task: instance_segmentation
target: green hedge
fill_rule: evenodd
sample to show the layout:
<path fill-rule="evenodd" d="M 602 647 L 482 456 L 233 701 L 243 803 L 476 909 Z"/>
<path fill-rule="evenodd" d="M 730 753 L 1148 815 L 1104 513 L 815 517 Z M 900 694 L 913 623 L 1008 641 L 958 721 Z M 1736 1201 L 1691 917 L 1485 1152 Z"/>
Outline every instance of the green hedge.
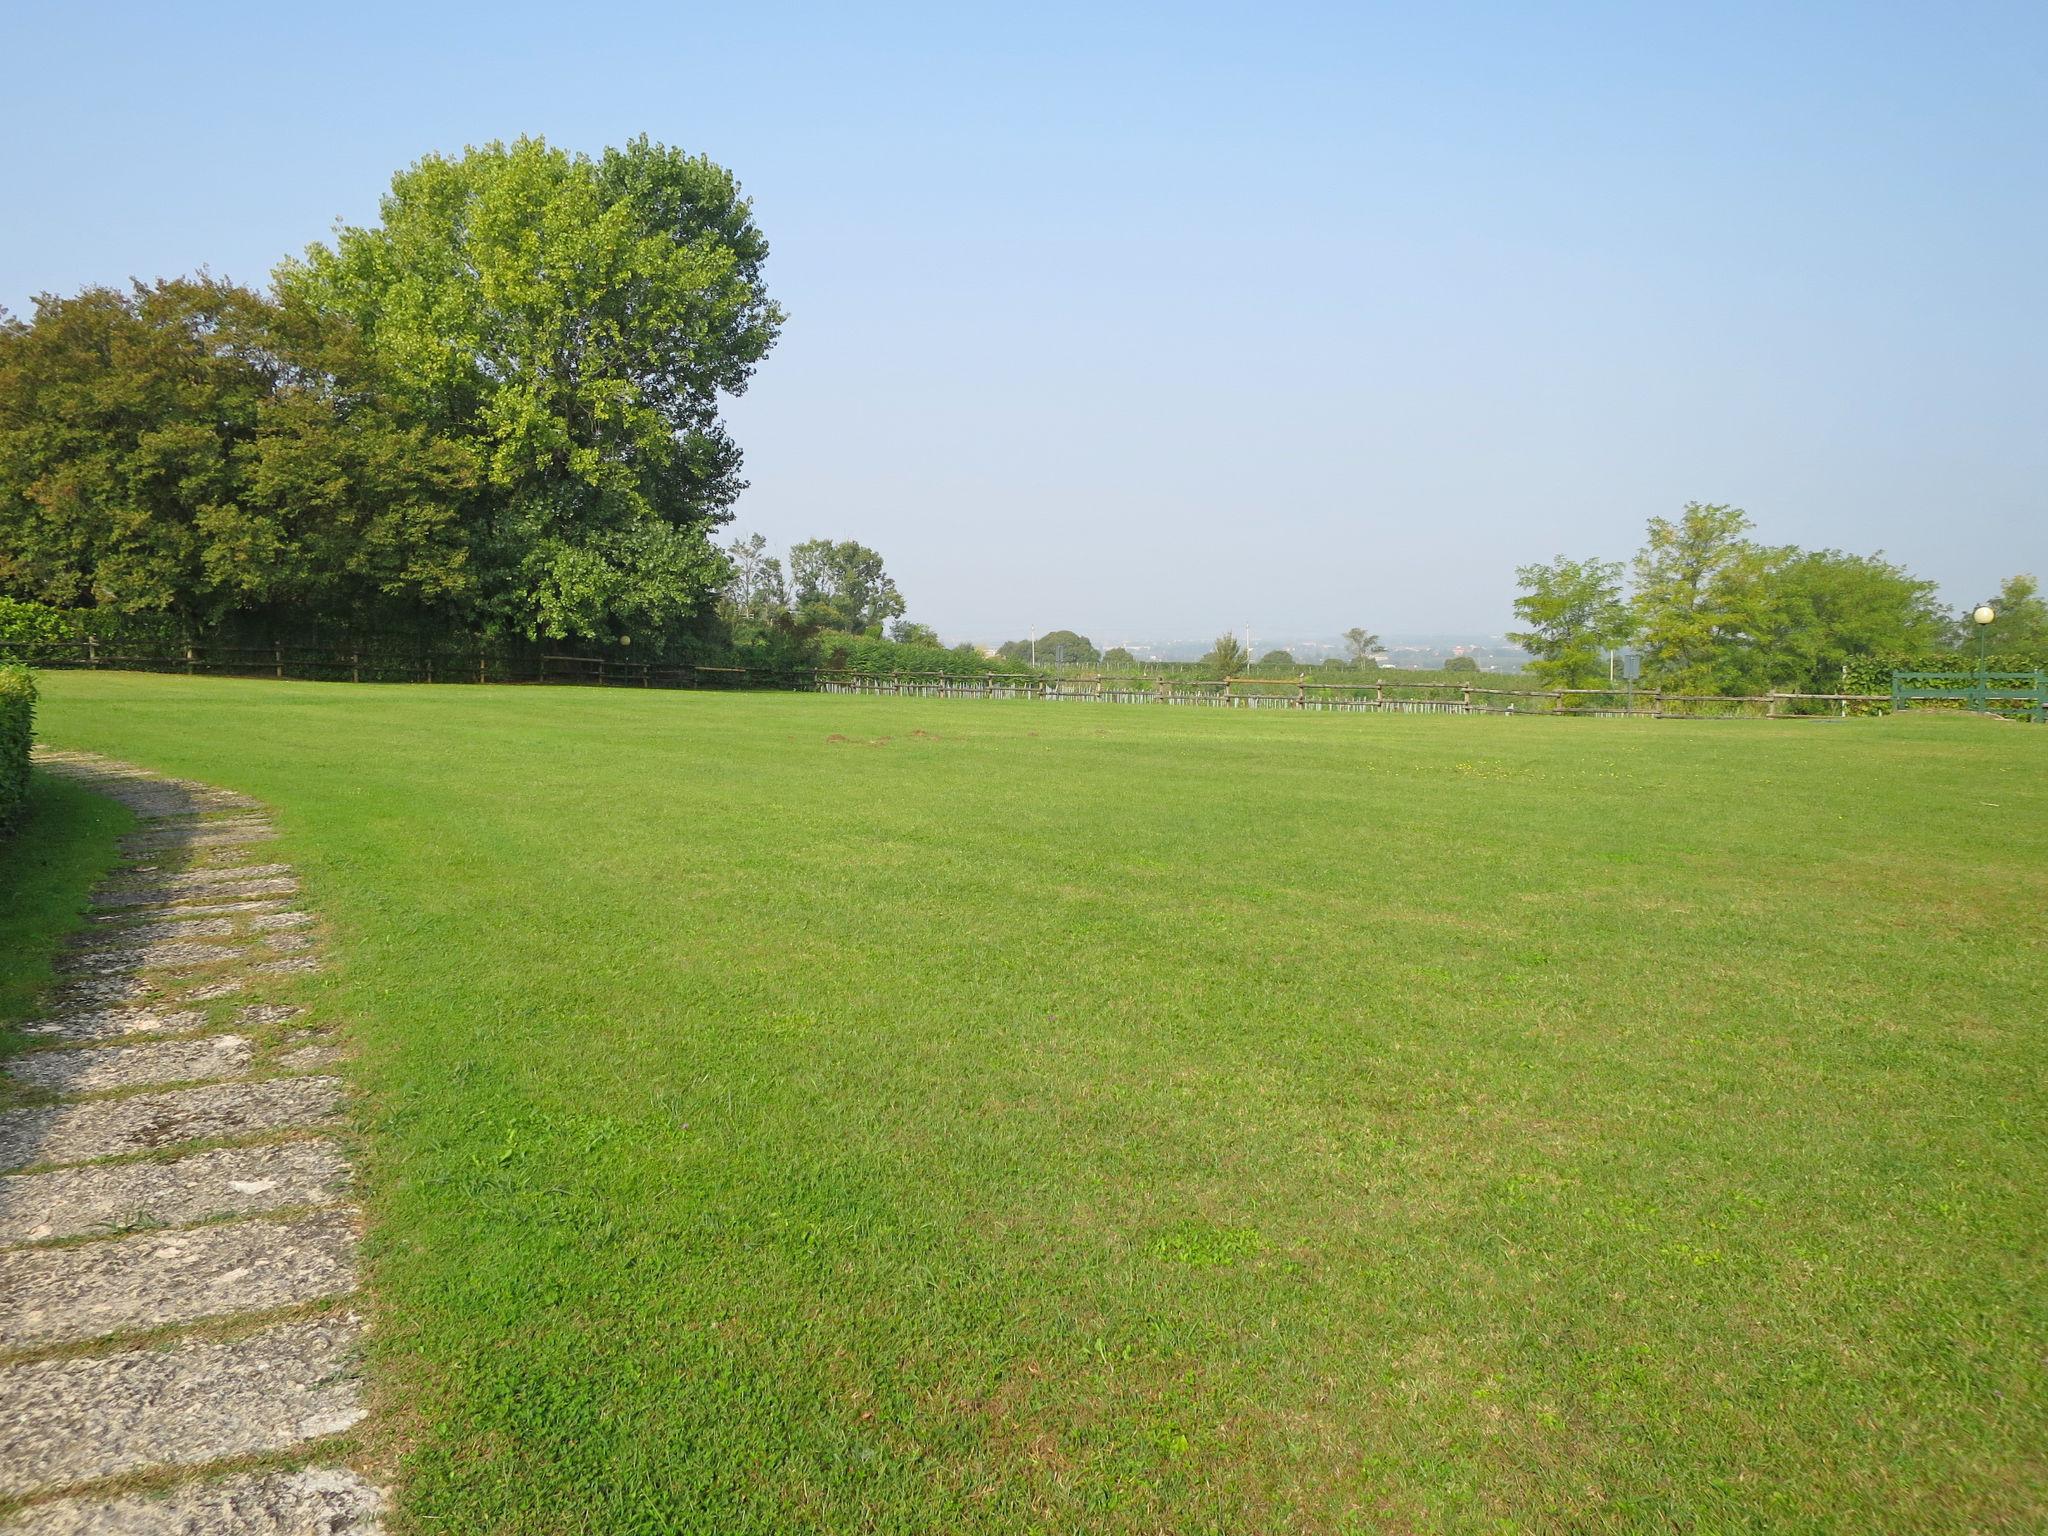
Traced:
<path fill-rule="evenodd" d="M 9 830 L 18 822 L 25 808 L 28 792 L 30 749 L 36 691 L 32 676 L 21 667 L 0 666 L 0 831 Z"/>

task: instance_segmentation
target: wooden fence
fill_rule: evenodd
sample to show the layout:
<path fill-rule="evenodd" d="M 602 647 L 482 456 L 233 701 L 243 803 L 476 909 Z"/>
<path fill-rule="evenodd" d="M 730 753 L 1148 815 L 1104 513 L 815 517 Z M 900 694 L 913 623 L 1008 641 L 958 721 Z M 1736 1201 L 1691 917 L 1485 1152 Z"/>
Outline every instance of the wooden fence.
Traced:
<path fill-rule="evenodd" d="M 57 654 L 36 658 L 34 666 L 71 670 L 103 669 L 322 681 L 531 684 L 710 689 L 809 689 L 815 678 L 811 669 L 782 671 L 533 652 L 529 654 L 406 650 L 377 645 L 327 647 L 277 644 L 266 646 L 185 645 L 169 655 L 140 654 L 87 639 Z"/>
<path fill-rule="evenodd" d="M 1213 679 L 1097 675 L 1052 677 L 1037 673 L 995 673 L 970 676 L 932 672 L 865 673 L 822 669 L 771 670 L 536 652 L 529 654 L 408 650 L 386 644 L 230 646 L 188 644 L 167 655 L 143 654 L 86 639 L 36 665 L 64 669 L 110 669 L 301 680 L 572 685 L 680 689 L 774 689 L 845 695 L 1144 704 L 1184 707 L 1429 714 L 1530 714 L 1664 719 L 1819 718 L 1882 711 L 1893 704 L 1889 694 L 1775 692 L 1748 696 L 1691 695 L 1628 689 L 1508 689 L 1479 684 L 1403 681 L 1395 671 L 1370 680 L 1327 682 L 1253 675 Z"/>
<path fill-rule="evenodd" d="M 1479 685 L 1402 681 L 1397 675 L 1369 681 L 1313 682 L 1305 678 L 1235 677 L 1216 679 L 1085 677 L 1044 678 L 1033 674 L 996 674 L 972 679 L 927 672 L 866 673 L 819 671 L 814 687 L 825 693 L 928 697 L 1020 699 L 1312 711 L 1726 719 L 1755 718 L 1836 718 L 1889 706 L 1889 694 L 1775 692 L 1744 696 L 1698 695 L 1624 689 L 1505 689 Z"/>

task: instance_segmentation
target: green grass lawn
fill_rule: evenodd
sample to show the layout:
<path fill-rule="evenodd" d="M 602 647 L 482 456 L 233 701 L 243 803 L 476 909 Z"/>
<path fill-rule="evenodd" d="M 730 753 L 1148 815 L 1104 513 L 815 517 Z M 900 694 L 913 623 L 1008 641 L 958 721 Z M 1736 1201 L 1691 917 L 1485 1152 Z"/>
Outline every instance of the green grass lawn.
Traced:
<path fill-rule="evenodd" d="M 1321 716 L 1057 704 L 287 684 L 57 673 L 46 677 L 45 738 L 250 792 L 275 805 L 337 958 L 306 995 L 357 1041 L 386 1424 L 402 1475 L 406 1532 L 2025 1532 L 2048 1526 L 2043 1063 L 2048 1001 L 2048 731 L 1959 718 L 1736 724 Z"/>

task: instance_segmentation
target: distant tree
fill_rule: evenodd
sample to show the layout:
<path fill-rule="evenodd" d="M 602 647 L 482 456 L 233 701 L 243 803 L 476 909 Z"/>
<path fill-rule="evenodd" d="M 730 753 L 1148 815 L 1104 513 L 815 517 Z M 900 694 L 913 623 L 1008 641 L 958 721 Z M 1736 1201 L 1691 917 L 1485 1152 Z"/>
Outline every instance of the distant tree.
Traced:
<path fill-rule="evenodd" d="M 1284 649 L 1272 649 L 1259 658 L 1259 665 L 1291 666 L 1295 665 L 1295 659 L 1291 651 Z"/>
<path fill-rule="evenodd" d="M 1474 657 L 1467 655 L 1454 655 L 1446 659 L 1443 670 L 1449 673 L 1475 673 L 1480 671 L 1480 665 Z"/>
<path fill-rule="evenodd" d="M 889 628 L 889 638 L 896 643 L 941 647 L 941 642 L 936 630 L 927 625 L 898 618 Z"/>
<path fill-rule="evenodd" d="M 1226 632 L 1218 636 L 1211 650 L 1201 661 L 1204 666 L 1225 677 L 1242 671 L 1249 660 L 1244 646 L 1235 634 Z"/>
<path fill-rule="evenodd" d="M 852 633 L 880 632 L 883 626 L 905 613 L 905 603 L 885 569 L 880 554 L 856 542 L 813 539 L 794 546 L 790 552 L 790 572 L 797 615 L 801 622 L 821 628 Z"/>
<path fill-rule="evenodd" d="M 1139 665 L 1137 659 L 1127 648 L 1119 646 L 1111 648 L 1102 655 L 1101 662 L 1104 667 L 1130 671 L 1135 670 Z"/>
<path fill-rule="evenodd" d="M 1089 638 L 1069 629 L 1059 629 L 1039 636 L 1037 640 L 1037 654 L 1041 665 L 1049 663 L 1067 665 L 1092 664 L 1100 660 L 1100 654 Z"/>
<path fill-rule="evenodd" d="M 1997 594 L 1986 600 L 1997 616 L 1987 638 L 2001 653 L 2024 654 L 2048 651 L 2048 601 L 2042 598 L 2037 580 L 2030 574 L 2018 574 L 2005 579 Z M 1959 646 L 1975 646 L 1977 628 L 1971 616 L 1975 603 L 1958 615 L 1952 638 Z"/>
<path fill-rule="evenodd" d="M 762 621 L 788 610 L 789 602 L 781 561 L 767 552 L 767 544 L 762 535 L 756 534 L 745 539 L 731 541 L 724 550 L 733 569 L 722 595 L 722 606 L 729 618 L 742 617 Z"/>
<path fill-rule="evenodd" d="M 1381 638 L 1361 627 L 1352 627 L 1343 633 L 1349 659 L 1355 664 L 1362 664 L 1372 659 L 1383 647 Z"/>
<path fill-rule="evenodd" d="M 1532 655 L 1531 672 L 1544 682 L 1561 687 L 1588 686 L 1605 677 L 1604 651 L 1627 638 L 1632 622 L 1622 598 L 1622 565 L 1595 559 L 1575 561 L 1559 555 L 1552 563 L 1519 567 L 1516 577 L 1524 591 L 1514 602 L 1515 613 L 1528 627 L 1506 637 Z"/>

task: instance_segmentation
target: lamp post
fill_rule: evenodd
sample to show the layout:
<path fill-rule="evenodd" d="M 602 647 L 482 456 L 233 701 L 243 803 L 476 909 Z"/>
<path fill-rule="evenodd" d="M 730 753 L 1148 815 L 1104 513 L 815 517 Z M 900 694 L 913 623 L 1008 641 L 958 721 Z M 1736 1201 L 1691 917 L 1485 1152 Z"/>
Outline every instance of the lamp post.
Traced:
<path fill-rule="evenodd" d="M 1995 622 L 1997 615 L 1995 610 L 1990 604 L 1981 604 L 1973 612 L 1971 616 L 1976 629 L 1978 658 L 1977 673 L 1977 696 L 1976 705 L 1979 712 L 1984 712 L 1988 707 L 1988 691 L 1985 650 L 1986 638 L 1990 626 Z"/>

